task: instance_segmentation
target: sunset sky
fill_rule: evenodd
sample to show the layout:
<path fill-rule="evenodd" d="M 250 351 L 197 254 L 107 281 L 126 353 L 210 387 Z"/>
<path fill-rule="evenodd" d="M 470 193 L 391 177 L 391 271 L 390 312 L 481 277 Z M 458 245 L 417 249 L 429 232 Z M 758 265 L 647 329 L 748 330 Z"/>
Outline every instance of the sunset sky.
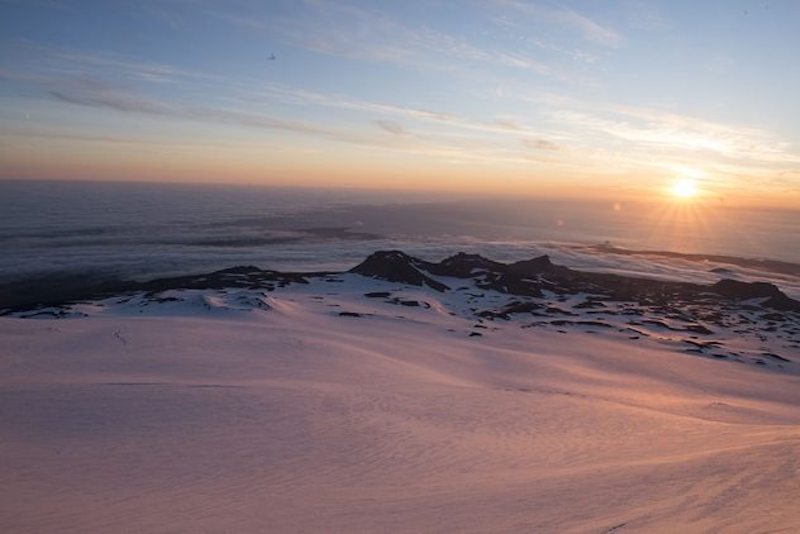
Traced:
<path fill-rule="evenodd" d="M 693 179 L 707 198 L 727 202 L 800 207 L 800 1 L 676 1 L 560 2 L 523 0 L 363 2 L 313 0 L 220 2 L 197 0 L 123 2 L 38 0 L 0 1 L 0 178 L 184 181 L 427 189 L 573 196 L 602 195 L 623 198 L 663 194 L 676 180 Z"/>

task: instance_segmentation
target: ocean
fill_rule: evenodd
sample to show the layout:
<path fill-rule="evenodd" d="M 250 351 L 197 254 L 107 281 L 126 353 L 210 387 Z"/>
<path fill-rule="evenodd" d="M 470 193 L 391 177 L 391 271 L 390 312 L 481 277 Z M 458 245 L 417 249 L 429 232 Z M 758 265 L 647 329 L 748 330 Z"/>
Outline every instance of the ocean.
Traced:
<path fill-rule="evenodd" d="M 800 262 L 800 211 L 741 210 L 718 205 L 678 206 L 667 202 L 648 204 L 629 202 L 486 198 L 426 193 L 296 189 L 248 186 L 78 182 L 0 181 L 0 284 L 56 274 L 118 277 L 142 280 L 159 276 L 202 272 L 245 264 L 280 270 L 336 270 L 350 268 L 375 249 L 397 248 L 433 261 L 462 249 L 505 261 L 548 253 L 576 267 L 604 266 L 596 254 L 582 254 L 581 247 L 606 243 L 630 249 L 710 254 Z M 632 270 L 616 261 L 605 266 Z"/>

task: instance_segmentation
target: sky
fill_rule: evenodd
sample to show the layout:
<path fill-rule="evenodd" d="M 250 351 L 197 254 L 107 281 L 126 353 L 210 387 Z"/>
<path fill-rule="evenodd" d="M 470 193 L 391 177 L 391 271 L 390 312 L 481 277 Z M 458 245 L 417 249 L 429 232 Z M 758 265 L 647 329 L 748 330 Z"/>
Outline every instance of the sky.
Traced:
<path fill-rule="evenodd" d="M 127 2 L 116 1 L 0 0 L 0 178 L 215 182 L 310 186 L 390 188 L 553 196 L 605 196 L 623 199 L 664 195 L 676 180 L 693 179 L 706 198 L 721 202 L 800 208 L 800 2 L 752 0 L 571 2 L 532 0 L 353 2 L 346 0 L 234 1 L 174 0 Z"/>

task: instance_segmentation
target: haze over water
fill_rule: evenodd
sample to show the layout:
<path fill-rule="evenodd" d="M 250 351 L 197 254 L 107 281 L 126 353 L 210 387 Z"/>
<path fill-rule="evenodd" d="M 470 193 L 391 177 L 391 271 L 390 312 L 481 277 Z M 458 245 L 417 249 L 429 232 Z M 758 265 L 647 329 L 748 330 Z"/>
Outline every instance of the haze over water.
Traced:
<path fill-rule="evenodd" d="M 457 196 L 443 194 L 176 184 L 32 182 L 0 181 L 0 281 L 57 273 L 84 273 L 139 278 L 204 271 L 251 263 L 264 268 L 309 270 L 350 268 L 375 249 L 399 248 L 434 259 L 463 249 L 502 259 L 520 259 L 544 252 L 552 254 L 571 250 L 569 245 L 610 243 L 624 248 L 765 258 L 800 262 L 797 238 L 800 233 L 800 217 L 797 212 L 754 210 L 713 206 L 693 209 L 668 203 L 652 204 Z"/>

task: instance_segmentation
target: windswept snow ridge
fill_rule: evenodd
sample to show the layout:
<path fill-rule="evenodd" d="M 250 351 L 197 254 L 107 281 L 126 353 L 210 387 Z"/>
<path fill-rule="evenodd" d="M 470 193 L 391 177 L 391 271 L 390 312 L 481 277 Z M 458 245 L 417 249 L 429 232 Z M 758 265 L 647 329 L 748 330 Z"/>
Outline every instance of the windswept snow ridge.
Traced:
<path fill-rule="evenodd" d="M 79 299 L 8 311 L 0 319 L 0 475 L 3 479 L 0 524 L 8 532 L 207 531 L 264 532 L 461 532 L 790 531 L 800 525 L 800 318 L 797 303 L 771 284 L 726 281 L 705 285 L 578 271 L 553 263 L 546 256 L 509 264 L 461 253 L 436 263 L 388 250 L 376 253 L 347 273 L 281 273 L 250 267 L 114 287 Z"/>

